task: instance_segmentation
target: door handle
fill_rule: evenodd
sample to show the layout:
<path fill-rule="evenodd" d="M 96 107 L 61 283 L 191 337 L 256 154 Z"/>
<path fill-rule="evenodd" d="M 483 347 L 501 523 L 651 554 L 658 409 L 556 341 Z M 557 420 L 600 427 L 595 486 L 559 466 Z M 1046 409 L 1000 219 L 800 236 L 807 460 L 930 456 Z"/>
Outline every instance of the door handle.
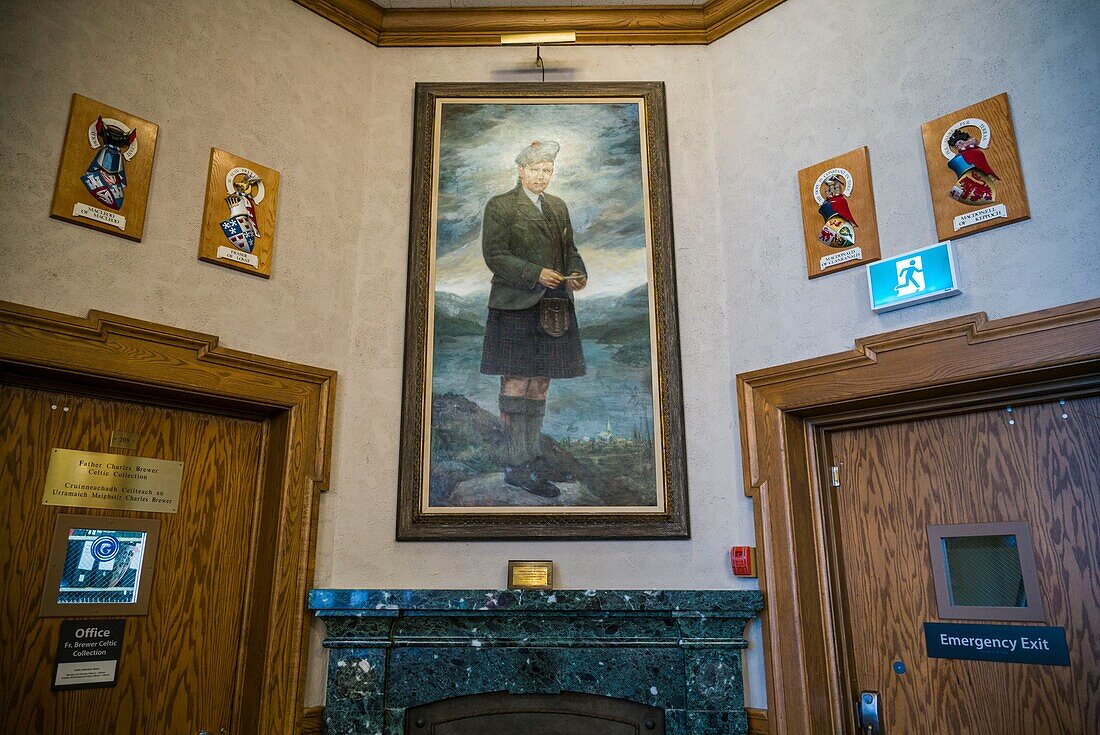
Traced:
<path fill-rule="evenodd" d="M 876 691 L 862 691 L 857 704 L 858 722 L 860 735 L 886 735 L 882 727 L 882 721 L 880 709 L 880 693 Z"/>

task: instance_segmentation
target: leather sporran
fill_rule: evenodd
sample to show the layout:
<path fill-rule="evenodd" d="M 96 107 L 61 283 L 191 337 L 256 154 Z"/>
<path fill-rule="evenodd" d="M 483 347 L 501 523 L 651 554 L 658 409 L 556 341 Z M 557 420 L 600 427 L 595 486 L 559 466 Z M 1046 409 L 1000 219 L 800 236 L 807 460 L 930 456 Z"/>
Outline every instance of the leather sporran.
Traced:
<path fill-rule="evenodd" d="M 570 321 L 569 314 L 569 298 L 543 297 L 540 302 L 539 325 L 543 332 L 552 337 L 560 337 L 568 331 Z"/>

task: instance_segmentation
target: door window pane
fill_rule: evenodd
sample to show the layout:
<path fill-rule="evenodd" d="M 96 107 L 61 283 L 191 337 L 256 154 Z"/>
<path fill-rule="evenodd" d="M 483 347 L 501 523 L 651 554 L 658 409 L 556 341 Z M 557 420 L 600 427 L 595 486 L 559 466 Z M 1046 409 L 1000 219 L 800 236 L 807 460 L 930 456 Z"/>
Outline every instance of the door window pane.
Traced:
<path fill-rule="evenodd" d="M 72 528 L 68 535 L 65 561 L 63 566 L 57 599 L 57 604 L 100 603 L 128 604 L 136 602 L 147 536 L 146 532 L 112 529 Z"/>
<path fill-rule="evenodd" d="M 956 606 L 1027 607 L 1027 599 L 1021 567 L 1017 539 L 1014 534 L 996 535 L 944 537 L 942 541 L 949 589 L 952 604 Z"/>
<path fill-rule="evenodd" d="M 999 522 L 944 525 L 931 525 L 927 527 L 932 574 L 939 617 L 945 619 L 1000 620 L 1013 621 L 1044 621 L 1046 617 L 1039 584 L 1035 555 L 1030 528 L 1026 521 Z"/>

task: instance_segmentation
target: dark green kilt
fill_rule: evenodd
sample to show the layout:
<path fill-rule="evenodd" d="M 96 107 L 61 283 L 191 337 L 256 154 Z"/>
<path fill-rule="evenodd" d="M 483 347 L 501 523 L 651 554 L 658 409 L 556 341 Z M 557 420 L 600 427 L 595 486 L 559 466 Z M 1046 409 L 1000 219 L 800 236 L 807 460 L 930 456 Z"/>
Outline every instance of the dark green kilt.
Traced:
<path fill-rule="evenodd" d="M 559 337 L 552 337 L 540 328 L 540 305 L 520 310 L 489 309 L 485 332 L 480 373 L 513 377 L 534 377 L 567 378 L 583 376 L 587 370 L 574 305 L 569 302 L 569 329 Z"/>

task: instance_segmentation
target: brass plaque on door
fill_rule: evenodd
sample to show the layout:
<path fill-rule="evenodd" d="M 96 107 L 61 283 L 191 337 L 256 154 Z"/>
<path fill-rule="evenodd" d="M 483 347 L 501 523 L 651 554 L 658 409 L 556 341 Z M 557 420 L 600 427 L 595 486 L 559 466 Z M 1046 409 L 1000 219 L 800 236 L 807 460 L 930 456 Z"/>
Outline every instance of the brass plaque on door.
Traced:
<path fill-rule="evenodd" d="M 110 448 L 129 449 L 136 449 L 139 438 L 139 434 L 134 432 L 126 432 L 119 430 L 115 430 L 111 432 Z"/>
<path fill-rule="evenodd" d="M 52 452 L 44 489 L 42 503 L 48 505 L 170 513 L 177 513 L 183 468 L 182 462 L 139 457 L 55 448 Z"/>

